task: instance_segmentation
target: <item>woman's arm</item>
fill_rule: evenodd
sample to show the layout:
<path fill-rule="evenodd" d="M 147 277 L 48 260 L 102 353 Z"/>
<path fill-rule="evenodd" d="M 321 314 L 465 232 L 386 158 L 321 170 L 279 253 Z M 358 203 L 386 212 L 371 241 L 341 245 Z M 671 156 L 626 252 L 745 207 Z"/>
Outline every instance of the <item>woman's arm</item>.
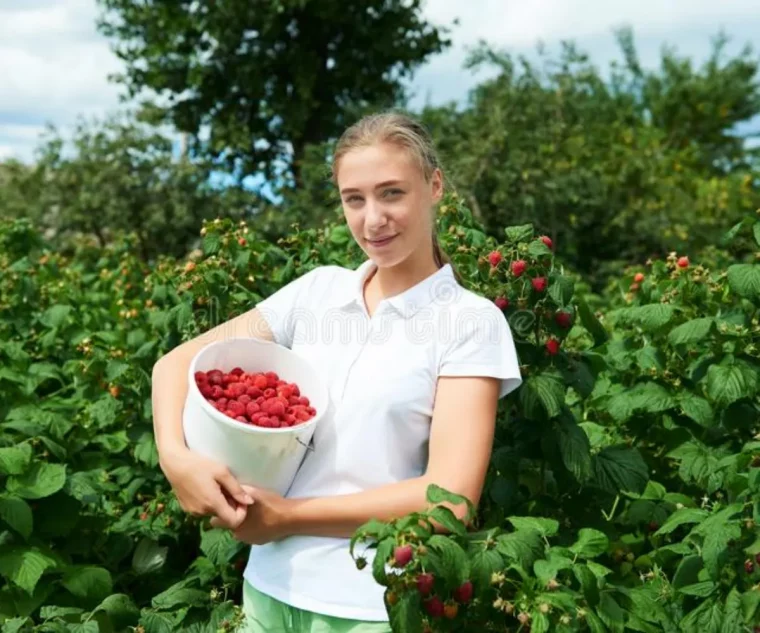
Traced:
<path fill-rule="evenodd" d="M 372 518 L 384 521 L 400 517 L 413 512 L 425 511 L 429 506 L 426 497 L 428 484 L 434 483 L 450 491 L 467 497 L 476 507 L 479 503 L 492 449 L 500 380 L 488 377 L 443 377 L 438 378 L 438 386 L 431 425 L 428 468 L 423 476 L 387 485 L 359 493 L 304 499 L 284 499 L 284 506 L 282 531 L 284 535 L 313 535 L 349 537 L 363 524 Z M 462 505 L 442 504 L 449 507 L 463 521 L 468 509 Z"/>

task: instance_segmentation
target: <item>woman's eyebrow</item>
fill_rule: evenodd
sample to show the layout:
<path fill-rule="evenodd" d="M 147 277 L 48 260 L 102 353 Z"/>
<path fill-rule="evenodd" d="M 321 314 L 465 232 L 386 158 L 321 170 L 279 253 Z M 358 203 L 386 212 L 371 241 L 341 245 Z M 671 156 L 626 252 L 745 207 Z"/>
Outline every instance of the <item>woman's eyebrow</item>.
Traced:
<path fill-rule="evenodd" d="M 391 185 L 400 184 L 404 181 L 393 179 L 395 180 L 391 180 L 385 181 L 376 185 L 375 188 L 376 189 Z M 345 188 L 341 190 L 342 195 L 344 193 L 358 192 L 361 190 L 354 188 Z"/>

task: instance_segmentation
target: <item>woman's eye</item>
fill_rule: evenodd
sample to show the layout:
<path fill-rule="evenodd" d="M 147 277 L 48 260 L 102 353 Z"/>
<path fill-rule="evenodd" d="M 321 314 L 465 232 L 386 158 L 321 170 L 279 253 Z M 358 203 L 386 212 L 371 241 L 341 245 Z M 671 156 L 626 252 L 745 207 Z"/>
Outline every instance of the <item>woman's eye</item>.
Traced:
<path fill-rule="evenodd" d="M 397 189 L 389 189 L 384 191 L 384 197 L 388 197 L 388 195 L 395 195 L 403 193 L 401 190 Z"/>
<path fill-rule="evenodd" d="M 348 197 L 346 201 L 349 203 L 352 203 L 350 202 L 361 200 L 360 196 L 354 195 L 352 195 Z"/>

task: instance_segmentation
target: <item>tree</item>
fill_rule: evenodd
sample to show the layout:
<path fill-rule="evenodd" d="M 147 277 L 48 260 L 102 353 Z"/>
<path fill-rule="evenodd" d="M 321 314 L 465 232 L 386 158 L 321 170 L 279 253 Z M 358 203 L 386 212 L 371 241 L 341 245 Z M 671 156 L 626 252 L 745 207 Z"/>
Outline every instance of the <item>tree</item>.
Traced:
<path fill-rule="evenodd" d="M 213 157 L 239 178 L 259 173 L 278 187 L 301 185 L 301 164 L 308 146 L 336 137 L 364 108 L 396 106 L 404 97 L 402 80 L 426 59 L 450 45 L 443 28 L 431 26 L 419 17 L 420 0 L 256 0 L 148 0 L 138 3 L 128 0 L 98 0 L 105 11 L 98 24 L 102 32 L 116 41 L 115 52 L 126 64 L 126 72 L 117 79 L 126 85 L 130 98 L 150 90 L 157 118 L 193 135 L 192 151 Z M 208 140 L 200 140 L 199 132 L 208 131 Z"/>
<path fill-rule="evenodd" d="M 469 59 L 470 66 L 494 65 L 499 75 L 476 86 L 463 110 L 451 106 L 425 109 L 423 118 L 432 130 L 448 166 L 450 176 L 489 231 L 499 239 L 505 225 L 531 223 L 554 239 L 565 261 L 602 283 L 606 274 L 621 261 L 638 261 L 674 250 L 699 248 L 713 242 L 717 232 L 726 230 L 760 203 L 757 153 L 745 147 L 733 128 L 760 112 L 759 64 L 745 51 L 735 59 L 720 61 L 721 39 L 716 42 L 715 52 L 701 70 L 667 50 L 663 53 L 661 70 L 641 70 L 629 31 L 619 32 L 625 62 L 613 64 L 608 79 L 571 43 L 565 43 L 557 59 L 542 53 L 541 64 L 482 46 Z"/>
<path fill-rule="evenodd" d="M 239 220 L 258 210 L 257 199 L 253 194 L 238 187 L 215 188 L 212 184 L 212 166 L 206 162 L 179 157 L 175 153 L 172 140 L 153 129 L 147 129 L 129 115 L 113 115 L 103 121 L 80 121 L 75 128 L 70 148 L 54 128 L 37 150 L 37 160 L 34 166 L 7 165 L 0 175 L 0 201 L 8 210 L 2 215 L 29 218 L 59 244 L 72 235 L 81 234 L 93 235 L 103 247 L 117 231 L 135 232 L 141 256 L 148 261 L 161 254 L 183 256 L 197 241 L 203 220 L 218 217 L 228 217 Z"/>

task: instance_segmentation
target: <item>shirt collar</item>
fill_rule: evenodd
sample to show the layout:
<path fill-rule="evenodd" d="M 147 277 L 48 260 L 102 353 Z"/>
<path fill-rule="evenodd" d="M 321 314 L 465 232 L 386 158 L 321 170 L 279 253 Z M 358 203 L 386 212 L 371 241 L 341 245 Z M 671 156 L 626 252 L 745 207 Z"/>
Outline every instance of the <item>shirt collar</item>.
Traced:
<path fill-rule="evenodd" d="M 433 302 L 440 303 L 450 303 L 454 295 L 458 293 L 459 286 L 450 263 L 446 264 L 434 273 L 410 288 L 401 293 L 384 299 L 377 305 L 379 309 L 385 302 L 404 317 L 408 318 L 421 309 Z M 352 272 L 344 292 L 337 302 L 337 306 L 342 309 L 354 309 L 363 307 L 363 287 L 366 279 L 376 267 L 375 263 L 370 259 L 366 259 L 357 269 Z"/>

